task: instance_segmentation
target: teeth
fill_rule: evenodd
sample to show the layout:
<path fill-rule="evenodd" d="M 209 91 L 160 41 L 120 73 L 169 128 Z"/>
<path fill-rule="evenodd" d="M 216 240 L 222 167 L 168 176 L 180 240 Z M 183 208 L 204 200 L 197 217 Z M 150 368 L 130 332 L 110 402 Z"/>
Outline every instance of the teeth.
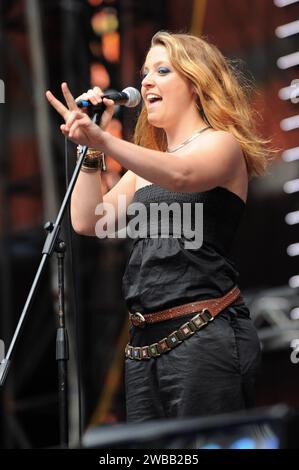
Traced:
<path fill-rule="evenodd" d="M 157 95 L 153 94 L 149 94 L 148 96 L 147 94 L 147 99 L 150 100 L 161 99 L 161 97 Z"/>

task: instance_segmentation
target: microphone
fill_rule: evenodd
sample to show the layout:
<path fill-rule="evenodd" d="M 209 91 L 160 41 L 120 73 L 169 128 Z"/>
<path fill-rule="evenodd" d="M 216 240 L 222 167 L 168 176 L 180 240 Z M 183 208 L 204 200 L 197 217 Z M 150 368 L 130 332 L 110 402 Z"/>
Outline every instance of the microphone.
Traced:
<path fill-rule="evenodd" d="M 128 107 L 135 107 L 141 102 L 141 97 L 140 93 L 136 88 L 132 87 L 128 87 L 119 92 L 115 91 L 107 92 L 101 97 L 113 100 L 116 104 L 121 105 Z M 98 105 L 94 105 L 88 100 L 79 100 L 75 102 L 79 108 L 94 108 L 98 107 L 103 103 L 96 104 Z"/>

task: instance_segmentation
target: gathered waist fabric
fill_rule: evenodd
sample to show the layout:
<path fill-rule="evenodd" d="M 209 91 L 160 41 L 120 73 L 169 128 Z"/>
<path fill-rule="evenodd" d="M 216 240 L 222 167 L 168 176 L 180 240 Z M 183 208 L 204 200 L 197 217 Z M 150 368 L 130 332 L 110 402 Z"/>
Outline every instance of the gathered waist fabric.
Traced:
<path fill-rule="evenodd" d="M 219 257 L 212 248 L 205 244 L 201 248 L 200 257 L 190 251 L 185 250 L 182 246 L 182 239 L 171 238 L 144 238 L 134 243 L 123 279 L 123 295 L 130 313 L 138 311 L 142 313 L 149 313 L 193 301 L 223 296 L 227 292 L 238 282 L 238 273 L 233 263 L 223 257 Z"/>

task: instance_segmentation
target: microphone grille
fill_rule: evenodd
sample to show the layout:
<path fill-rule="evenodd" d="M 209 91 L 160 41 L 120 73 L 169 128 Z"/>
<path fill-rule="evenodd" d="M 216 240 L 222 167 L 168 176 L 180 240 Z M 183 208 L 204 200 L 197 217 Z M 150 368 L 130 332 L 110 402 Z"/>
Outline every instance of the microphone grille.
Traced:
<path fill-rule="evenodd" d="M 128 100 L 125 105 L 127 107 L 135 107 L 139 104 L 141 100 L 141 96 L 139 91 L 136 88 L 132 87 L 128 87 L 122 90 L 122 92 L 126 94 L 128 96 Z"/>

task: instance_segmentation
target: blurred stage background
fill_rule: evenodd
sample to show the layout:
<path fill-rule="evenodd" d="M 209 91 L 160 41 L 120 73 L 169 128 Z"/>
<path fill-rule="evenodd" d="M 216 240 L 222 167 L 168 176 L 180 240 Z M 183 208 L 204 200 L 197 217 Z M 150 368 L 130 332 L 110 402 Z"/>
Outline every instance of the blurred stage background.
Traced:
<path fill-rule="evenodd" d="M 257 406 L 267 406 L 282 403 L 297 409 L 299 405 L 299 365 L 291 361 L 292 347 L 299 343 L 299 231 L 298 194 L 299 124 L 297 91 L 298 64 L 299 2 L 292 0 L 158 0 L 152 2 L 136 0 L 0 0 L 0 74 L 5 94 L 0 105 L 0 336 L 8 347 L 38 265 L 45 237 L 44 222 L 54 219 L 65 190 L 64 141 L 58 127 L 60 120 L 45 100 L 44 92 L 48 88 L 61 97 L 60 82 L 67 81 L 75 96 L 95 85 L 120 90 L 127 86 L 140 87 L 139 71 L 151 37 L 157 30 L 186 31 L 207 36 L 227 57 L 242 59 L 242 71 L 255 79 L 258 91 L 252 98 L 252 105 L 261 115 L 259 127 L 265 137 L 270 137 L 281 152 L 266 177 L 251 182 L 247 210 L 236 240 L 234 259 L 240 271 L 240 284 L 252 313 L 263 347 L 263 360 L 257 388 Z M 127 312 L 121 297 L 121 280 L 131 240 L 100 240 L 77 236 L 72 233 L 73 260 L 78 297 L 74 299 L 69 265 L 66 297 L 71 356 L 69 370 L 70 437 L 73 443 L 78 439 L 78 391 L 76 383 L 76 359 L 80 356 L 82 380 L 82 429 L 95 425 L 124 422 L 125 418 L 123 378 L 123 350 L 127 340 Z M 56 261 L 53 257 L 18 343 L 5 385 L 1 390 L 0 448 L 45 447 L 59 445 L 58 420 L 57 377 L 55 357 L 55 314 L 57 306 Z M 139 109 L 118 109 L 110 131 L 130 139 Z M 108 156 L 108 170 L 104 184 L 110 189 L 126 170 Z M 74 163 L 75 147 L 69 143 L 69 174 Z M 77 323 L 79 348 L 75 345 Z M 68 233 L 68 222 L 65 218 L 65 238 Z"/>

